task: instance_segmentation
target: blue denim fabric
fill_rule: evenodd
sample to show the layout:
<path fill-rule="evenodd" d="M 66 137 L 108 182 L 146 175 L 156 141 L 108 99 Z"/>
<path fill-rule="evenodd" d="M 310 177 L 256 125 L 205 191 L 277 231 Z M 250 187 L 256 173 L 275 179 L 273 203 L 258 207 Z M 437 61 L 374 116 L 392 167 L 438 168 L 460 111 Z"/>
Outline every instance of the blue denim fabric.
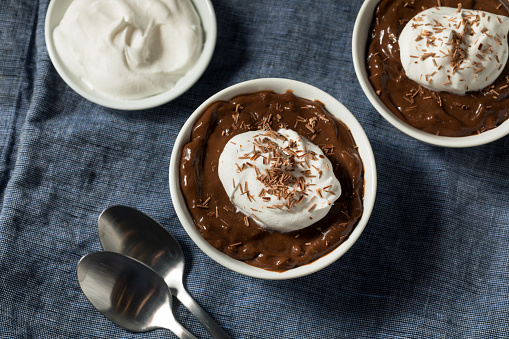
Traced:
<path fill-rule="evenodd" d="M 150 110 L 130 112 L 112 110 L 94 104 L 76 94 L 61 79 L 50 62 L 44 39 L 44 22 L 49 0 L 3 0 L 0 6 L 0 338 L 174 338 L 173 334 L 160 330 L 138 335 L 121 329 L 95 310 L 81 291 L 76 278 L 76 264 L 83 255 L 101 249 L 97 232 L 97 217 L 104 208 L 114 204 L 127 204 L 154 217 L 178 239 L 186 255 L 185 286 L 206 311 L 234 338 L 505 338 L 509 337 L 509 137 L 484 146 L 466 149 L 448 149 L 431 146 L 407 137 L 386 122 L 367 101 L 356 78 L 351 57 L 351 34 L 362 0 L 340 1 L 312 0 L 287 1 L 213 0 L 218 22 L 218 42 L 212 62 L 201 79 L 189 91 L 171 103 Z M 360 121 L 372 144 L 378 168 L 378 193 L 375 209 L 365 231 L 350 251 L 334 264 L 310 276 L 288 281 L 263 281 L 233 273 L 211 260 L 192 242 L 179 223 L 171 202 L 168 184 L 168 166 L 174 141 L 186 119 L 207 97 L 232 84 L 259 77 L 283 77 L 303 81 L 323 89 L 343 103 Z M 188 311 L 177 303 L 175 311 L 182 324 L 200 338 L 208 335 Z"/>

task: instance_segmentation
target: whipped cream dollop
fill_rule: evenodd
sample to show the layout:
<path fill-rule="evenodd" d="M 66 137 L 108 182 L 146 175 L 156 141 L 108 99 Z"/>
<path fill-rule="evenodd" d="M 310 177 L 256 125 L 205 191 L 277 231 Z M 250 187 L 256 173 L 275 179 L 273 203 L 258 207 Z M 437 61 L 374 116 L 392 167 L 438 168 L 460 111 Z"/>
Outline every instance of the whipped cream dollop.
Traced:
<path fill-rule="evenodd" d="M 190 0 L 73 0 L 59 24 L 54 28 L 53 35 L 56 49 L 65 66 L 91 88 L 111 97 L 130 100 L 139 99 L 155 95 L 170 89 L 197 61 L 203 46 L 203 35 L 200 18 Z"/>
<path fill-rule="evenodd" d="M 228 142 L 220 155 L 218 167 L 219 178 L 227 194 L 234 205 L 246 215 L 245 222 L 249 226 L 248 216 L 252 217 L 262 228 L 282 232 L 289 232 L 304 228 L 318 221 L 328 213 L 334 202 L 341 194 L 341 186 L 334 174 L 330 160 L 325 156 L 320 148 L 292 130 L 282 129 L 275 131 L 249 131 L 237 135 Z"/>
<path fill-rule="evenodd" d="M 444 91 L 462 95 L 467 92 L 484 89 L 493 83 L 500 75 L 504 69 L 508 58 L 508 52 L 507 33 L 509 29 L 509 18 L 481 11 L 446 7 L 434 7 L 421 12 L 408 22 L 399 37 L 400 56 L 402 64 L 408 77 L 422 86 L 435 91 Z"/>

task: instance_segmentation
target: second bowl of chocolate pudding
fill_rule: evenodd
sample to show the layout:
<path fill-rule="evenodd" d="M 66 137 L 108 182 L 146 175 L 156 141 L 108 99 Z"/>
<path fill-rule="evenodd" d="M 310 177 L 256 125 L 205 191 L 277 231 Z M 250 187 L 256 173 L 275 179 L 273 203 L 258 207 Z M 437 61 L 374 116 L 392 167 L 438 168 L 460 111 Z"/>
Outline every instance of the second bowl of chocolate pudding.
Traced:
<path fill-rule="evenodd" d="M 390 123 L 404 133 L 418 140 L 434 145 L 448 147 L 472 147 L 492 142 L 509 134 L 509 75 L 507 63 L 507 19 L 509 9 L 507 0 L 477 0 L 466 2 L 458 0 L 366 0 L 359 11 L 353 33 L 353 58 L 356 74 L 366 96 L 377 111 Z M 399 39 L 406 39 L 401 48 Z M 408 67 L 416 65 L 413 71 Z"/>
<path fill-rule="evenodd" d="M 367 223 L 374 205 L 376 189 L 376 169 L 371 146 L 361 126 L 352 114 L 333 97 L 313 86 L 293 80 L 268 78 L 248 81 L 231 86 L 212 96 L 196 109 L 181 130 L 174 145 L 169 169 L 171 195 L 176 212 L 185 230 L 203 252 L 226 268 L 248 276 L 265 279 L 289 279 L 313 273 L 331 264 L 344 254 L 357 240 Z"/>

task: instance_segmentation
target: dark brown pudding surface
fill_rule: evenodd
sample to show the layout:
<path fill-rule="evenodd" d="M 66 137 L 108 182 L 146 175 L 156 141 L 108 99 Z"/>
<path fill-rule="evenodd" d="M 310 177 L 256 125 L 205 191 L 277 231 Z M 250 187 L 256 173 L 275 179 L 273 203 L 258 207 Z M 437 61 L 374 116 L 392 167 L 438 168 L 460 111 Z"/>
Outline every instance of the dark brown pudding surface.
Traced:
<path fill-rule="evenodd" d="M 193 128 L 190 142 L 183 147 L 180 168 L 180 184 L 188 208 L 200 233 L 213 246 L 231 257 L 261 268 L 276 271 L 286 270 L 309 263 L 328 253 L 339 246 L 353 230 L 363 213 L 364 168 L 352 135 L 347 127 L 329 114 L 321 103 L 297 97 L 289 91 L 283 94 L 278 94 L 271 91 L 264 91 L 237 96 L 228 102 L 224 101 L 214 102 L 203 111 Z M 333 170 L 342 187 L 342 194 L 333 205 L 327 216 L 309 227 L 294 232 L 282 233 L 263 229 L 251 217 L 247 219 L 243 212 L 237 212 L 226 193 L 217 173 L 218 160 L 225 145 L 235 135 L 251 130 L 268 129 L 278 130 L 280 128 L 292 129 L 320 147 L 332 163 Z"/>
<path fill-rule="evenodd" d="M 437 92 L 424 88 L 407 77 L 400 61 L 399 45 L 397 39 L 407 22 L 422 11 L 436 6 L 440 6 L 479 10 L 509 17 L 508 0 L 382 0 L 376 9 L 368 41 L 367 64 L 369 79 L 378 95 L 388 109 L 402 121 L 416 128 L 426 132 L 443 136 L 452 136 L 456 137 L 473 135 L 496 127 L 509 118 L 509 79 L 507 66 L 500 77 L 490 86 L 481 91 L 467 92 L 465 96 L 444 92 Z"/>

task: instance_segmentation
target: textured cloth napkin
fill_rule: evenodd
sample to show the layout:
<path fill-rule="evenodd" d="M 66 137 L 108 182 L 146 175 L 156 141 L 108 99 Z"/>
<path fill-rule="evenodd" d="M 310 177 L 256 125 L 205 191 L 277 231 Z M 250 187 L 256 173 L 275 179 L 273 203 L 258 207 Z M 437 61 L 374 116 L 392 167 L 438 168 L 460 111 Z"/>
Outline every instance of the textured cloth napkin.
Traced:
<path fill-rule="evenodd" d="M 76 264 L 83 255 L 101 249 L 97 232 L 97 219 L 102 209 L 115 204 L 132 205 L 156 219 L 178 239 L 186 255 L 185 284 L 191 294 L 232 338 L 505 338 L 509 337 L 509 136 L 485 146 L 465 149 L 449 149 L 431 146 L 407 137 L 386 122 L 369 103 L 355 77 L 351 54 L 351 40 L 354 22 L 362 1 L 301 0 L 297 1 L 247 0 L 213 0 L 218 22 L 218 40 L 213 58 L 203 77 L 182 97 L 155 109 L 131 112 L 118 111 L 94 105 L 71 90 L 58 75 L 49 59 L 44 37 L 44 22 L 49 0 L 3 0 L 0 6 L 0 338 L 174 338 L 172 332 L 161 330 L 140 334 L 125 331 L 97 312 L 81 291 L 76 276 Z M 231 84 L 260 77 L 284 77 L 302 81 L 321 88 L 342 102 L 359 120 L 373 145 L 378 173 L 377 201 L 370 221 L 356 244 L 334 264 L 312 275 L 288 281 L 267 281 L 246 277 L 226 269 L 208 258 L 191 240 L 178 222 L 169 194 L 168 167 L 174 141 L 186 118 L 208 97 Z M 175 312 L 180 322 L 199 338 L 209 336 L 189 312 L 176 301 Z"/>

